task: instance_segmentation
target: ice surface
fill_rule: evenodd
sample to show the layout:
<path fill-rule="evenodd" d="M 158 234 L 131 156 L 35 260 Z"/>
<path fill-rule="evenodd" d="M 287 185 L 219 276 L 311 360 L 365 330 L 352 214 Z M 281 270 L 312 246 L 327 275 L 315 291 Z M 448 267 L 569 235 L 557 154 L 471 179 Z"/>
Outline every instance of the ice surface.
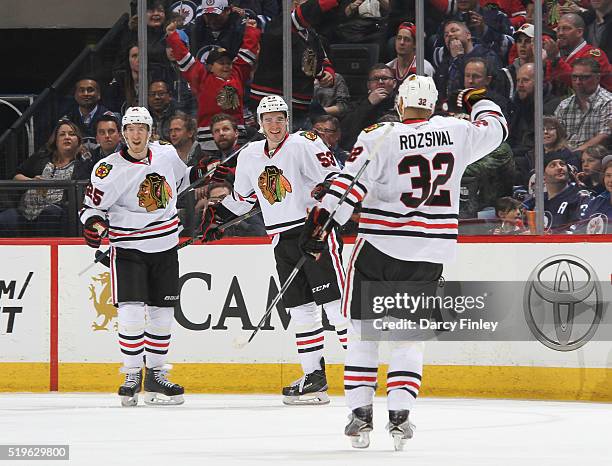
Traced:
<path fill-rule="evenodd" d="M 176 407 L 152 407 L 120 408 L 118 396 L 113 394 L 0 394 L 0 444 L 70 444 L 70 462 L 0 461 L 0 466 L 54 464 L 87 465 L 186 465 L 211 466 L 224 465 L 393 466 L 509 465 L 516 466 L 605 466 L 612 466 L 612 404 L 597 403 L 420 398 L 410 418 L 418 426 L 414 438 L 408 443 L 404 452 L 394 452 L 392 440 L 384 429 L 387 420 L 385 398 L 376 398 L 371 447 L 366 450 L 354 450 L 342 433 L 348 413 L 342 397 L 333 397 L 329 406 L 287 407 L 282 405 L 280 396 L 262 395 L 186 395 L 186 404 Z"/>

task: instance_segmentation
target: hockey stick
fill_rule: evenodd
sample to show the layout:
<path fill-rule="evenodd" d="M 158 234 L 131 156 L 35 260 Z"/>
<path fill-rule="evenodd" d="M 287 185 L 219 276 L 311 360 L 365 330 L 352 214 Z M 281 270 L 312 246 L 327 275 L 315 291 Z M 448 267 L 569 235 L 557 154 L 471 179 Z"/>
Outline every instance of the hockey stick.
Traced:
<path fill-rule="evenodd" d="M 209 170 L 201 177 L 196 180 L 188 186 L 178 195 L 177 200 L 181 199 L 185 195 L 190 192 L 199 187 L 209 176 L 213 174 L 217 167 L 216 165 Z M 238 154 L 253 142 L 253 139 L 251 139 L 242 146 L 237 149 L 230 154 L 221 164 L 226 162 L 238 155 Z"/>
<path fill-rule="evenodd" d="M 224 230 L 237 224 L 251 217 L 256 215 L 261 212 L 261 208 L 257 207 L 246 213 L 242 215 L 219 226 L 217 229 Z M 78 273 L 78 276 L 82 276 L 86 272 L 91 269 L 94 265 L 102 261 L 109 256 L 110 252 L 110 247 L 104 252 L 99 251 L 101 250 L 96 250 L 95 255 L 95 260 L 84 269 Z M 201 239 L 201 236 L 195 236 L 177 246 L 177 251 L 187 246 L 192 244 L 199 239 Z"/>
<path fill-rule="evenodd" d="M 213 174 L 217 167 L 217 165 L 206 172 L 206 174 L 192 183 L 179 194 L 177 198 L 177 202 L 186 194 L 193 191 L 195 189 L 206 180 L 209 176 Z M 82 276 L 86 272 L 91 269 L 94 265 L 100 262 L 109 256 L 110 252 L 110 248 L 103 253 L 96 251 L 96 256 L 94 262 L 90 264 L 84 269 L 78 273 L 78 276 Z M 223 162 L 224 163 L 236 156 L 254 140 L 252 139 L 230 154 Z M 252 215 L 258 214 L 261 210 L 239 220 L 231 225 L 224 226 L 225 229 L 236 224 Z M 180 248 L 192 243 L 198 238 L 193 238 L 193 241 L 178 247 Z"/>
<path fill-rule="evenodd" d="M 236 348 L 242 348 L 252 341 L 271 314 L 273 310 L 289 287 L 299 272 L 299 271 L 307 259 L 304 253 L 297 263 L 289 276 L 275 297 L 266 310 L 264 315 L 255 329 L 246 341 L 235 341 L 234 344 Z M 371 161 L 377 154 L 383 141 L 395 124 L 390 123 L 376 142 L 372 151 L 368 156 L 366 160 L 344 192 L 323 226 L 320 232 L 324 232 L 329 228 L 338 209 L 344 202 L 352 189 L 358 181 Z"/>
<path fill-rule="evenodd" d="M 218 230 L 224 230 L 237 224 L 247 219 L 260 213 L 262 208 L 258 207 L 246 213 L 229 221 L 219 225 Z M 186 241 L 182 243 L 178 246 L 177 251 L 189 245 L 202 238 L 202 236 L 194 236 Z"/>
<path fill-rule="evenodd" d="M 93 267 L 99 262 L 100 262 L 110 254 L 110 246 L 109 249 L 103 253 L 102 253 L 99 249 L 95 251 L 95 260 L 91 263 L 85 268 L 78 273 L 79 278 L 81 276 Z"/>

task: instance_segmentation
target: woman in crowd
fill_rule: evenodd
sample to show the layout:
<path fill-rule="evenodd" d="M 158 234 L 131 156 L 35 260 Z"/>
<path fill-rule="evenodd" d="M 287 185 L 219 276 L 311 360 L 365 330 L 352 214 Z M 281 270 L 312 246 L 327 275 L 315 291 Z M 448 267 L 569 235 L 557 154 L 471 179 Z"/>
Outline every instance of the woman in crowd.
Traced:
<path fill-rule="evenodd" d="M 580 168 L 580 162 L 576 153 L 572 152 L 567 143 L 567 134 L 565 129 L 561 123 L 556 117 L 546 115 L 543 119 L 543 136 L 544 152 L 546 156 L 557 154 L 560 159 L 564 160 L 575 169 Z M 522 159 L 525 163 L 517 163 L 520 179 L 520 184 L 526 186 L 531 175 L 535 169 L 535 155 L 533 149 L 526 154 L 528 155 Z"/>
<path fill-rule="evenodd" d="M 121 66 L 113 72 L 113 79 L 109 86 L 108 99 L 108 106 L 114 112 L 122 114 L 127 108 L 138 105 L 139 62 L 139 49 L 137 43 L 132 43 L 126 47 L 126 54 Z"/>
<path fill-rule="evenodd" d="M 82 151 L 82 138 L 79 128 L 72 122 L 68 120 L 61 120 L 54 129 L 44 149 L 32 155 L 19 166 L 13 179 L 18 181 L 47 180 L 67 180 L 88 179 L 93 165 L 90 154 Z M 9 208 L 0 213 L 0 230 L 4 236 L 17 236 L 33 231 L 40 236 L 58 236 L 65 233 L 62 226 L 66 224 L 66 207 L 63 202 L 64 198 L 64 189 L 35 188 L 27 190 L 21 198 L 18 208 Z"/>

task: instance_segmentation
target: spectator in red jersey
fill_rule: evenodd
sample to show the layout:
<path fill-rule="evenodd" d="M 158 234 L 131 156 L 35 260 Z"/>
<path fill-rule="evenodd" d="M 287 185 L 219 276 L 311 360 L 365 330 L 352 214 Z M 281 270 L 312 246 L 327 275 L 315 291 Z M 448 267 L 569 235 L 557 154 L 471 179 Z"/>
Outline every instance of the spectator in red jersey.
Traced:
<path fill-rule="evenodd" d="M 592 58 L 599 64 L 601 80 L 601 84 L 607 91 L 612 91 L 612 68 L 606 55 L 603 51 L 588 44 L 584 38 L 585 23 L 581 16 L 571 13 L 562 16 L 559 20 L 557 30 L 557 42 L 545 42 L 543 45 L 547 53 L 547 57 L 551 59 L 552 63 L 552 78 L 560 81 L 568 86 L 572 85 L 571 75 L 573 62 L 580 58 Z"/>
<path fill-rule="evenodd" d="M 210 124 L 212 116 L 223 111 L 236 119 L 244 136 L 244 119 L 243 115 L 244 95 L 244 85 L 249 78 L 259 51 L 259 43 L 261 32 L 256 26 L 256 20 L 247 20 L 243 42 L 236 59 L 232 61 L 232 56 L 228 50 L 221 48 L 215 49 L 210 52 L 206 60 L 206 66 L 193 57 L 177 33 L 175 23 L 170 23 L 167 28 L 167 42 L 170 46 L 181 70 L 198 99 L 198 134 L 197 138 L 203 150 L 215 150 Z"/>

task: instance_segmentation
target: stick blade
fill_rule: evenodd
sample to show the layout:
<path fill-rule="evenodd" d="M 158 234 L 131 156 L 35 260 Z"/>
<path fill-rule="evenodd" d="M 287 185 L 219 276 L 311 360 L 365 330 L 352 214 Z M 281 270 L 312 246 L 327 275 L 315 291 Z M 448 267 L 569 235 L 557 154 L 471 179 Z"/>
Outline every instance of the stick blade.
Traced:
<path fill-rule="evenodd" d="M 242 349 L 251 341 L 243 337 L 236 337 L 233 342 L 233 345 L 235 349 Z"/>

